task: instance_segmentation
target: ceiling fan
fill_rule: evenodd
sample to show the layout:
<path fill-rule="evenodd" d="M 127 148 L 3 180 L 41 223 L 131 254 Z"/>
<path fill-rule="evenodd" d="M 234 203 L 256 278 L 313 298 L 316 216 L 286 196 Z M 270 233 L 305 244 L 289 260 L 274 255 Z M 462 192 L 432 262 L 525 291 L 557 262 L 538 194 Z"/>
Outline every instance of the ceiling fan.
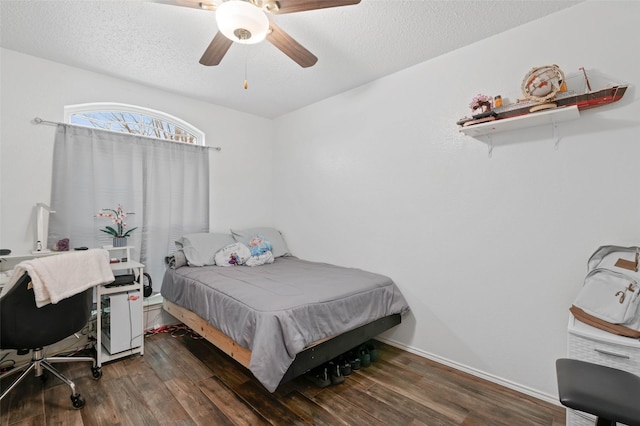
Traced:
<path fill-rule="evenodd" d="M 234 42 L 245 44 L 252 44 L 257 43 L 265 39 L 304 68 L 313 66 L 319 59 L 268 18 L 269 14 L 275 15 L 343 6 L 358 4 L 361 0 L 227 0 L 222 2 L 213 0 L 157 0 L 158 2 L 207 10 L 216 11 L 216 21 L 218 25 L 218 31 L 200 59 L 200 64 L 208 66 L 214 66 L 219 64 L 228 50 Z"/>

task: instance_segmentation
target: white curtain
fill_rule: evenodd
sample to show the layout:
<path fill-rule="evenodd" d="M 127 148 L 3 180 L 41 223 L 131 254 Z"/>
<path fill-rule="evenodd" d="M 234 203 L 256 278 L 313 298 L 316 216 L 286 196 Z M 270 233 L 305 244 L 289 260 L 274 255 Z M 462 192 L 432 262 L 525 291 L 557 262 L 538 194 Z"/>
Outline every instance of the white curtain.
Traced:
<path fill-rule="evenodd" d="M 134 247 L 132 257 L 145 265 L 145 269 L 152 277 L 154 291 L 159 291 L 165 268 L 164 257 L 176 250 L 174 241 L 184 234 L 194 232 L 209 232 L 209 151 L 207 147 L 164 141 L 146 137 L 63 124 L 58 124 L 56 134 L 54 151 L 51 208 L 55 213 L 50 216 L 48 245 L 50 249 L 59 239 L 70 238 L 70 249 L 83 246 L 98 247 L 112 244 L 112 238 L 99 230 L 112 224 L 110 220 L 95 216 L 103 208 L 115 209 L 119 203 L 129 215 L 125 219 L 128 229 L 138 227 L 128 239 L 128 244 Z"/>

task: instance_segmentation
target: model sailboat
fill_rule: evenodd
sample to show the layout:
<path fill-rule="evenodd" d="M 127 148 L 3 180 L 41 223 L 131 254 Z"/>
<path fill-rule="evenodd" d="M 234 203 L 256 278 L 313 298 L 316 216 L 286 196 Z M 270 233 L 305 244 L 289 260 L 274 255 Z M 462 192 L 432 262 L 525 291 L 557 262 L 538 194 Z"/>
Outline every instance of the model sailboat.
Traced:
<path fill-rule="evenodd" d="M 576 105 L 580 111 L 598 107 L 619 101 L 624 95 L 628 87 L 625 83 L 617 82 L 609 77 L 595 71 L 589 71 L 589 76 L 584 68 L 580 68 L 578 72 L 567 75 L 563 84 L 566 89 L 556 94 L 554 98 L 550 100 L 557 108 Z M 465 117 L 456 123 L 464 127 L 490 120 L 498 120 L 531 114 L 535 114 L 535 108 L 540 103 L 534 100 L 519 99 L 516 103 L 507 104 L 499 107 L 495 107 L 481 117 L 477 116 L 471 118 Z"/>
<path fill-rule="evenodd" d="M 588 76 L 585 68 L 580 68 L 580 72 L 574 73 L 566 77 L 566 82 L 567 90 L 556 95 L 553 101 L 559 107 L 576 105 L 579 110 L 583 110 L 597 107 L 619 101 L 624 95 L 629 85 L 617 82 L 613 82 L 610 78 L 594 71 L 590 71 Z M 529 109 L 537 104 L 533 101 L 523 101 L 492 109 L 497 119 L 509 118 L 530 113 Z M 592 87 L 600 87 L 594 91 Z"/>

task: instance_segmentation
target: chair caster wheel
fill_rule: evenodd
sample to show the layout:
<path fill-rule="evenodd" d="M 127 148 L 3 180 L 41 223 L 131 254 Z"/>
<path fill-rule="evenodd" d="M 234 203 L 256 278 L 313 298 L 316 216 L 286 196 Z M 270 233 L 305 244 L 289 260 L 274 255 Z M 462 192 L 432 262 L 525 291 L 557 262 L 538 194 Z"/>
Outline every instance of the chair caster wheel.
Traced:
<path fill-rule="evenodd" d="M 73 408 L 78 409 L 79 409 L 83 408 L 85 404 L 85 400 L 84 399 L 80 394 L 75 394 L 77 395 L 71 395 L 70 399 L 71 399 L 73 407 Z"/>
<path fill-rule="evenodd" d="M 100 379 L 102 376 L 102 372 L 100 367 L 96 367 L 91 369 L 93 378 L 96 380 Z"/>

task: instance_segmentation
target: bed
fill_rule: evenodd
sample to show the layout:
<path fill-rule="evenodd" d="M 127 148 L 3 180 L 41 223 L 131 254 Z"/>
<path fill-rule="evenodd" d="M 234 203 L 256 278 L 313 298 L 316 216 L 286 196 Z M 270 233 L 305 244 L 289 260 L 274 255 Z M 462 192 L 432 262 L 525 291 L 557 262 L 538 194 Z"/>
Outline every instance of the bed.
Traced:
<path fill-rule="evenodd" d="M 279 233 L 268 236 L 269 240 L 278 242 L 273 246 L 274 262 L 257 267 L 239 266 L 228 267 L 218 266 L 210 259 L 194 259 L 199 266 L 175 264 L 165 272 L 161 291 L 166 310 L 251 371 L 268 391 L 274 392 L 279 385 L 363 343 L 382 332 L 399 324 L 409 309 L 407 302 L 393 281 L 385 276 L 357 269 L 304 260 L 290 255 L 284 242 L 279 242 Z M 234 241 L 244 241 L 259 230 L 255 229 L 233 233 Z M 224 237 L 213 246 L 207 249 L 206 254 L 220 248 L 228 238 Z M 185 254 L 189 253 L 187 240 L 182 238 Z M 262 236 L 266 233 L 264 228 L 260 228 Z"/>

